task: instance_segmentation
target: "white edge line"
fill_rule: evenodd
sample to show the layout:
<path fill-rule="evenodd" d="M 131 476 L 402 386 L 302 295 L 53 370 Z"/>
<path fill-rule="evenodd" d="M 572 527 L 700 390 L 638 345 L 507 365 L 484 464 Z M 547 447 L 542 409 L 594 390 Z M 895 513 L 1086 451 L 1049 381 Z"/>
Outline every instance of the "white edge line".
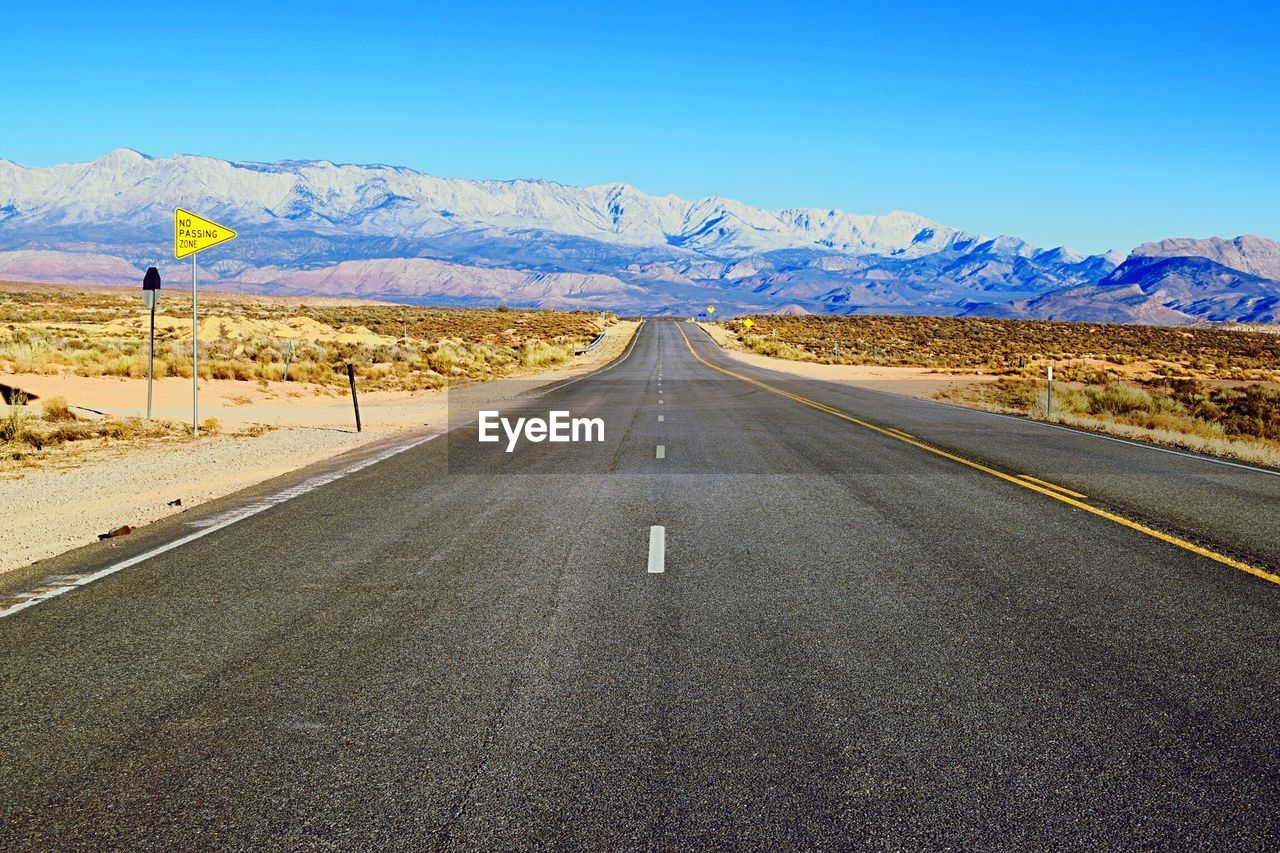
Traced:
<path fill-rule="evenodd" d="M 1280 476 L 1280 471 L 1263 468 L 1243 463 L 1150 444 L 1080 428 L 979 409 L 975 409 L 939 401 L 921 400 L 933 404 L 1017 421 L 1028 424 L 1069 432 L 1073 434 L 1106 440 L 1199 461 L 1237 468 L 1253 472 L 1275 476 Z M 892 392 L 874 391 L 872 393 L 892 394 Z M 906 399 L 919 399 L 894 394 L 892 396 L 902 396 Z"/>
<path fill-rule="evenodd" d="M 1042 421 L 1036 419 L 979 409 L 862 386 L 846 380 L 828 379 L 814 379 L 815 382 L 832 384 L 845 389 L 850 388 L 910 401 L 1012 420 L 1025 424 L 1065 431 L 1078 435 L 1116 442 L 1139 448 L 1173 455 L 1194 460 L 1237 468 L 1257 473 L 1280 476 L 1280 471 L 1264 468 L 1243 463 L 1141 442 L 1090 430 Z M 743 366 L 758 368 L 790 379 L 805 379 L 780 369 L 755 365 L 748 362 L 737 362 Z M 717 351 L 732 356 L 729 352 L 722 347 L 703 330 Z"/>
<path fill-rule="evenodd" d="M 650 527 L 647 571 L 652 574 L 665 573 L 665 526 L 654 525 Z"/>
<path fill-rule="evenodd" d="M 292 488 L 284 491 L 291 493 L 283 500 L 271 503 L 262 502 L 251 505 L 246 511 L 233 514 L 217 523 L 135 556 L 110 565 L 65 585 L 60 585 L 37 597 L 33 597 L 0 611 L 0 618 L 5 618 L 40 603 L 113 574 L 194 541 L 305 493 Z M 418 446 L 441 435 L 435 434 L 395 448 L 392 453 L 379 454 L 343 469 L 335 477 L 316 484 L 310 491 Z"/>

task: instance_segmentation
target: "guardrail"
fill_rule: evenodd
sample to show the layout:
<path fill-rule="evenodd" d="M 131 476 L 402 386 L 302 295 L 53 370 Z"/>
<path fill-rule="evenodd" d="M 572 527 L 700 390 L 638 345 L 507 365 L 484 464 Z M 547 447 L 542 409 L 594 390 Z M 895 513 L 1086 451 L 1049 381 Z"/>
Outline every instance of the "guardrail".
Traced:
<path fill-rule="evenodd" d="M 585 347 L 575 347 L 575 355 L 581 355 L 590 351 L 607 336 L 607 332 L 601 332 Z"/>

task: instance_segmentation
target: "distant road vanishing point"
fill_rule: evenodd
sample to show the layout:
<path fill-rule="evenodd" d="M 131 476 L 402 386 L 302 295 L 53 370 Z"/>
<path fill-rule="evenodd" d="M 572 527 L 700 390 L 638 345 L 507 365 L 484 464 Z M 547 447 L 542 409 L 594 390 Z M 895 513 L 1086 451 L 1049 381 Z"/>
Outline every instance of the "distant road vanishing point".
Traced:
<path fill-rule="evenodd" d="M 603 442 L 480 444 L 462 412 L 450 434 L 372 450 L 299 473 L 50 562 L 39 574 L 0 579 L 0 845 L 7 849 L 378 848 L 1186 848 L 1275 850 L 1280 844 L 1280 713 L 1280 475 L 1067 429 L 751 368 L 729 358 L 694 324 L 646 321 L 621 359 L 593 375 L 523 396 L 505 415 L 563 410 L 605 420 Z"/>

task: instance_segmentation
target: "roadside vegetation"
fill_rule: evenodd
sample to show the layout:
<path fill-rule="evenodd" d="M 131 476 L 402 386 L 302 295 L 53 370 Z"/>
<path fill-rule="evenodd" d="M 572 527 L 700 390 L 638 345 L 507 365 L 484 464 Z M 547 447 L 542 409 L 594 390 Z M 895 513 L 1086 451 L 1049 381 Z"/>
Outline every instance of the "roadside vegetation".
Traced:
<path fill-rule="evenodd" d="M 211 293 L 202 296 L 200 330 L 200 378 L 264 382 L 295 382 L 340 389 L 346 385 L 346 364 L 354 364 L 361 387 L 371 390 L 420 390 L 551 366 L 572 360 L 575 351 L 617 320 L 614 316 L 593 313 L 486 309 L 446 309 L 327 299 L 274 298 Z M 68 373 L 77 375 L 146 378 L 148 317 L 135 291 L 0 285 L 0 373 Z M 163 297 L 157 317 L 155 376 L 192 376 L 189 304 L 177 293 Z"/>
<path fill-rule="evenodd" d="M 1002 378 L 992 383 L 976 383 L 941 393 L 938 399 L 974 407 L 1043 419 L 1280 468 L 1280 389 L 1260 384 L 1215 385 L 1194 379 L 1160 379 L 1131 382 L 1112 380 L 1100 384 L 1054 383 L 1051 418 L 1048 409 L 1048 383 L 1020 377 Z"/>
<path fill-rule="evenodd" d="M 26 465 L 56 457 L 62 462 L 75 461 L 76 452 L 123 442 L 165 440 L 180 441 L 191 437 L 190 425 L 158 420 L 106 416 L 82 410 L 78 413 L 63 397 L 52 397 L 30 402 L 21 391 L 8 393 L 0 423 L 0 470 L 17 464 Z M 215 418 L 208 418 L 200 426 L 206 435 L 219 433 L 222 429 Z M 265 425 L 239 430 L 236 435 L 258 435 L 271 429 Z"/>
<path fill-rule="evenodd" d="M 897 317 L 756 317 L 749 333 L 738 320 L 720 323 L 748 351 L 779 358 L 833 364 L 921 367 L 940 373 L 991 374 L 997 381 L 976 382 L 938 393 L 939 400 L 1041 419 L 1049 418 L 1046 373 L 1049 364 L 1055 368 L 1052 421 L 1280 468 L 1280 333 L 1216 328 L 1159 327 L 959 318 Z"/>
<path fill-rule="evenodd" d="M 719 324 L 735 334 L 746 349 L 765 355 L 824 363 L 923 367 L 941 370 L 1029 376 L 1041 375 L 1050 361 L 1063 379 L 1092 379 L 1109 374 L 1120 376 L 1142 375 L 1241 381 L 1280 381 L 1280 334 L 1212 328 L 1164 327 L 994 319 L 897 316 L 755 316 L 749 333 L 737 319 Z"/>
<path fill-rule="evenodd" d="M 430 308 L 327 298 L 307 299 L 209 292 L 201 295 L 200 378 L 249 382 L 273 396 L 340 395 L 348 393 L 347 364 L 353 364 L 361 391 L 414 391 L 523 373 L 572 361 L 575 350 L 618 321 L 613 315 L 584 312 Z M 38 465 L 74 464 L 90 451 L 116 452 L 141 443 L 192 440 L 190 424 L 104 415 L 54 396 L 28 401 L 22 390 L 22 375 L 146 378 L 148 317 L 137 290 L 0 283 L 0 472 Z M 189 294 L 180 291 L 163 294 L 157 315 L 155 377 L 192 377 Z M 224 431 L 212 417 L 200 425 L 203 436 Z M 269 428 L 252 425 L 232 434 L 258 434 Z M 230 398 L 249 404 L 253 398 L 247 394 Z"/>

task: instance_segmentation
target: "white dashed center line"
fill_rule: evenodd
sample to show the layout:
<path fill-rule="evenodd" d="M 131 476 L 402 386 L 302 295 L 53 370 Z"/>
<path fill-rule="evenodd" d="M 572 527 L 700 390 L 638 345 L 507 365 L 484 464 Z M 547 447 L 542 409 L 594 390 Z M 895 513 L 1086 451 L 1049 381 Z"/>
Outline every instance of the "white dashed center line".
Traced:
<path fill-rule="evenodd" d="M 663 573 L 665 569 L 665 526 L 650 526 L 648 561 L 648 573 Z"/>
<path fill-rule="evenodd" d="M 665 459 L 665 445 L 657 445 L 656 450 L 656 459 Z"/>

